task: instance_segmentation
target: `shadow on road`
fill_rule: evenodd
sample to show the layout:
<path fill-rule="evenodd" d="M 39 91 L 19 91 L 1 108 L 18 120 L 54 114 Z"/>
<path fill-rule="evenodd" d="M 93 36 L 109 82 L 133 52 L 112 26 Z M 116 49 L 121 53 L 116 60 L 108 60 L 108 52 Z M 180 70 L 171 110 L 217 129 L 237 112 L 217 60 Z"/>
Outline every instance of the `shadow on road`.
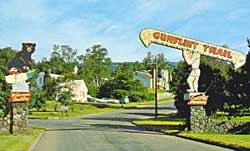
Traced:
<path fill-rule="evenodd" d="M 127 122 L 131 122 L 135 120 L 138 120 L 140 118 L 133 118 L 119 117 L 90 117 L 92 118 L 88 117 L 84 117 L 86 118 L 82 118 L 80 119 L 87 120 L 93 120 L 108 121 L 116 121 Z"/>
<path fill-rule="evenodd" d="M 71 126 L 71 128 L 60 128 L 50 129 L 46 129 L 46 131 L 93 131 L 110 132 L 116 132 L 133 133 L 148 134 L 163 135 L 165 134 L 161 133 L 160 133 L 152 131 L 144 131 L 146 130 L 132 125 L 126 125 L 102 124 L 91 124 L 87 127 L 81 126 L 79 125 Z"/>
<path fill-rule="evenodd" d="M 149 113 L 135 112 L 130 112 L 125 114 L 139 115 L 142 116 L 147 116 L 149 118 L 153 117 L 151 118 L 155 117 L 155 113 Z M 163 116 L 168 114 L 159 114 L 158 112 L 158 116 Z M 140 118 L 139 118 L 137 119 L 142 119 Z"/>
<path fill-rule="evenodd" d="M 158 110 L 176 110 L 176 108 L 174 107 L 158 107 Z M 150 106 L 147 106 L 143 107 L 138 107 L 135 109 L 155 109 L 155 107 Z"/>

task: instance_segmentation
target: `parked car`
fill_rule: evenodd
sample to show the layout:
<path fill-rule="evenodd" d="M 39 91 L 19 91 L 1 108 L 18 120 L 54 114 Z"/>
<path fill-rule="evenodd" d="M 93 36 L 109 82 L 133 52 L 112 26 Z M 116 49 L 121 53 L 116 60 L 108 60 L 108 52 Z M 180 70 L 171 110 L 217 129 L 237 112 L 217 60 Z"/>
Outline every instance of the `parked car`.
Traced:
<path fill-rule="evenodd" d="M 103 98 L 101 99 L 97 99 L 96 102 L 103 103 L 120 103 L 120 100 L 109 98 Z"/>
<path fill-rule="evenodd" d="M 87 101 L 93 103 L 97 102 L 97 99 L 88 95 L 87 97 Z"/>

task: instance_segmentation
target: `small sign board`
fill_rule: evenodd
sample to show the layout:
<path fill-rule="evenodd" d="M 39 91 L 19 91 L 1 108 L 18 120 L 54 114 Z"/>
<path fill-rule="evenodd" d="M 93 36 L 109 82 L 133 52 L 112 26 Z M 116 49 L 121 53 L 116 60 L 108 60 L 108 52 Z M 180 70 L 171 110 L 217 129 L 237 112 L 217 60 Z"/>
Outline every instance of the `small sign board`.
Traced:
<path fill-rule="evenodd" d="M 199 95 L 201 96 L 191 96 L 190 98 L 190 102 L 189 100 L 188 105 L 195 105 L 202 106 L 207 104 L 208 96 L 204 95 Z"/>
<path fill-rule="evenodd" d="M 31 94 L 33 93 L 30 92 L 12 92 L 9 98 L 8 97 L 8 102 L 11 102 L 9 103 L 14 102 L 29 102 L 30 98 L 31 98 Z"/>

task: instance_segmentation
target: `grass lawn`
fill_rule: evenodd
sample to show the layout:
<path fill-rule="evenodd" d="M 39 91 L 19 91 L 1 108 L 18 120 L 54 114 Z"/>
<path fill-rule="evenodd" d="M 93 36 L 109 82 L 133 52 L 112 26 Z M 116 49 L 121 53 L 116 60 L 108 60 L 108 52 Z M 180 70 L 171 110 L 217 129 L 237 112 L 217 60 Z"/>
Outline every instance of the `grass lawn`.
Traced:
<path fill-rule="evenodd" d="M 184 132 L 182 132 L 176 135 L 178 135 L 193 138 L 202 140 L 210 142 L 221 143 L 226 144 L 224 145 L 229 145 L 237 147 L 241 147 L 248 148 L 250 149 L 250 135 L 243 135 L 225 134 L 200 134 Z"/>
<path fill-rule="evenodd" d="M 27 134 L 13 136 L 9 135 L 0 135 L 0 150 L 3 151 L 27 151 L 35 141 L 36 139 L 44 130 L 40 128 L 38 128 L 32 127 L 33 131 L 31 130 L 30 129 L 28 133 L 27 131 Z"/>
<path fill-rule="evenodd" d="M 174 126 L 185 125 L 185 120 L 184 118 L 180 118 L 175 115 L 177 114 L 169 114 L 166 116 L 160 116 L 157 118 L 148 119 L 142 120 L 137 120 L 132 122 L 136 124 L 137 125 L 144 125 L 161 126 Z"/>
<path fill-rule="evenodd" d="M 222 144 L 229 145 L 237 147 L 249 148 L 250 150 L 250 135 L 223 134 L 207 133 L 201 133 L 203 134 L 189 132 L 185 132 L 178 127 L 181 125 L 185 125 L 185 119 L 176 117 L 176 114 L 170 114 L 168 115 L 159 117 L 155 119 L 151 118 L 153 119 L 139 120 L 133 121 L 133 123 L 139 126 L 151 126 L 156 128 L 160 126 L 160 130 L 165 133 L 169 134 L 173 134 L 179 136 L 184 136 L 190 138 L 201 140 L 208 142 L 210 142 Z M 240 120 L 244 121 L 248 120 L 248 117 L 240 117 Z M 239 120 L 239 119 L 233 119 L 237 121 Z"/>
<path fill-rule="evenodd" d="M 235 121 L 242 122 L 250 122 L 250 116 L 243 116 L 239 117 L 230 117 L 230 119 L 229 119 L 226 117 L 218 117 L 217 116 L 216 121 L 230 121 L 237 122 Z"/>
<path fill-rule="evenodd" d="M 61 105 L 58 105 L 57 110 L 57 112 L 54 111 L 54 108 L 55 102 L 51 101 L 47 101 L 46 106 L 46 111 L 42 112 L 30 112 L 29 118 L 32 119 L 48 119 L 68 117 L 76 117 L 89 114 L 101 113 L 102 112 L 114 111 L 116 109 L 114 108 L 102 105 L 97 106 L 99 105 L 85 104 L 74 104 L 69 107 L 69 111 L 67 115 L 64 113 L 63 115 L 60 111 Z"/>
<path fill-rule="evenodd" d="M 148 88 L 148 92 L 151 94 L 154 94 L 155 93 L 155 89 Z M 167 91 L 166 90 L 158 89 L 157 88 L 157 92 L 160 93 L 166 93 Z"/>

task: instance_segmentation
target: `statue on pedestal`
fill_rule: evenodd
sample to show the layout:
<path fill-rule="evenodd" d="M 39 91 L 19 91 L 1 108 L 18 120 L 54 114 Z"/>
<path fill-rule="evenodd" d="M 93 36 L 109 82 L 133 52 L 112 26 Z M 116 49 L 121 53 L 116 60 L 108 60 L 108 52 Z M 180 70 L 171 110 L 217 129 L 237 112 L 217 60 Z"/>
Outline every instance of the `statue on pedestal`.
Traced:
<path fill-rule="evenodd" d="M 182 52 L 183 53 L 183 57 L 187 64 L 192 66 L 192 70 L 187 80 L 190 90 L 189 88 L 189 92 L 198 92 L 198 83 L 200 75 L 200 71 L 199 67 L 200 63 L 200 54 L 198 53 L 192 52 L 184 49 Z"/>

